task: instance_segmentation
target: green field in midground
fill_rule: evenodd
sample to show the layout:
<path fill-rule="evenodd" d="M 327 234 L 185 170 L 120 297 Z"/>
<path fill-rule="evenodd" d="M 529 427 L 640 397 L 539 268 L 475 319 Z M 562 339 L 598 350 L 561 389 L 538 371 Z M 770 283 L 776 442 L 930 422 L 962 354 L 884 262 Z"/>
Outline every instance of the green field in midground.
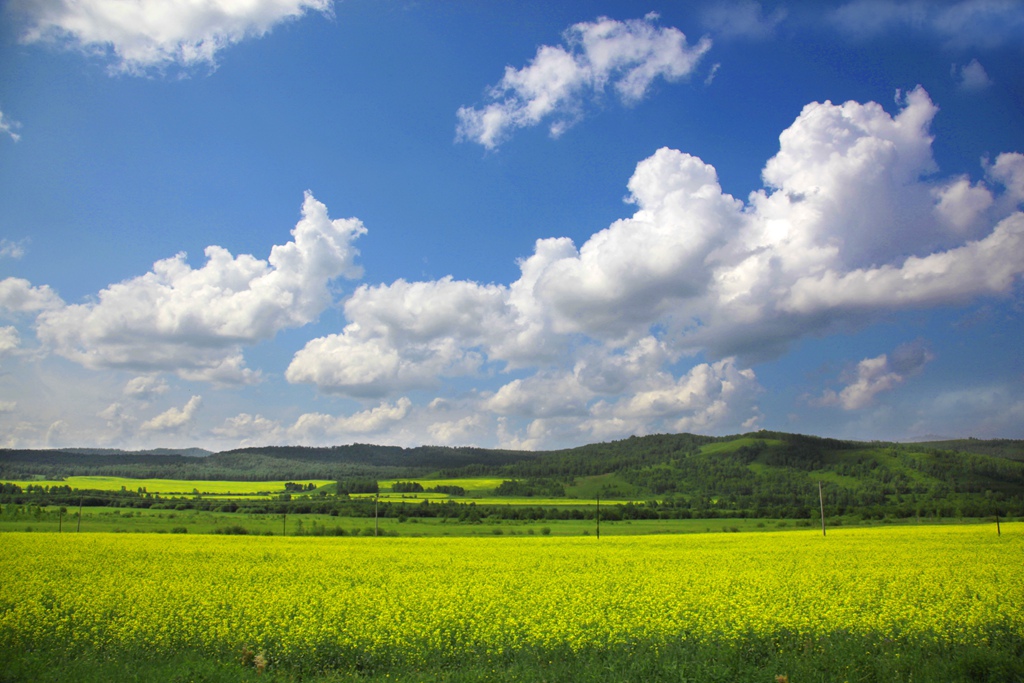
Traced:
<path fill-rule="evenodd" d="M 488 518 L 478 522 L 461 521 L 454 518 L 386 518 L 334 516 L 326 514 L 254 514 L 197 510 L 155 510 L 143 508 L 86 507 L 81 510 L 81 522 L 78 508 L 68 508 L 62 515 L 56 507 L 39 509 L 5 505 L 0 512 L 0 532 L 78 532 L 228 534 L 309 536 L 374 536 L 432 537 L 541 535 L 564 536 L 598 535 L 598 526 L 596 518 L 573 520 L 504 520 Z M 755 532 L 801 528 L 820 535 L 820 526 L 807 520 L 788 520 L 741 518 L 715 519 L 647 519 L 600 522 L 600 535 L 605 536 L 669 534 Z M 832 528 L 863 526 L 902 526 L 919 524 L 915 519 L 870 521 L 837 518 L 826 522 Z M 928 520 L 929 524 L 973 523 L 995 525 L 992 520 L 950 520 Z"/>

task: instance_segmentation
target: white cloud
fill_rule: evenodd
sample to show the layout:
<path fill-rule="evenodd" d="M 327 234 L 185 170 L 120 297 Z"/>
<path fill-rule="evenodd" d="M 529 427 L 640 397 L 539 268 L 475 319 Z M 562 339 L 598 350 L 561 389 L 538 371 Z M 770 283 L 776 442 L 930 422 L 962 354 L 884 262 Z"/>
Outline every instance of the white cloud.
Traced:
<path fill-rule="evenodd" d="M 2 111 L 0 111 L 0 134 L 6 134 L 15 142 L 20 141 L 21 137 L 16 131 L 21 128 L 21 123 L 12 120 L 6 117 Z"/>
<path fill-rule="evenodd" d="M 0 327 L 0 356 L 17 349 L 20 344 L 20 335 L 15 327 L 11 326 Z"/>
<path fill-rule="evenodd" d="M 468 445 L 473 443 L 474 439 L 486 426 L 486 420 L 483 415 L 478 414 L 467 416 L 457 420 L 434 422 L 427 427 L 427 432 L 432 439 L 432 443 L 439 445 Z"/>
<path fill-rule="evenodd" d="M 164 379 L 150 375 L 138 376 L 128 381 L 123 388 L 124 395 L 141 400 L 149 400 L 163 394 L 167 393 L 169 387 Z"/>
<path fill-rule="evenodd" d="M 412 283 L 399 280 L 392 284 L 359 288 L 345 304 L 346 316 L 354 321 L 340 333 L 312 340 L 296 354 L 286 373 L 289 382 L 314 382 L 321 390 L 361 396 L 373 396 L 434 384 L 439 377 L 471 373 L 480 366 L 481 356 L 473 349 L 509 327 L 505 288 L 455 280 L 448 277 L 437 281 Z"/>
<path fill-rule="evenodd" d="M 666 373 L 659 373 L 648 380 L 645 387 L 613 403 L 602 403 L 594 406 L 592 412 L 596 421 L 604 419 L 631 426 L 625 433 L 640 433 L 650 430 L 652 426 L 663 425 L 671 431 L 708 433 L 726 424 L 737 423 L 734 413 L 742 410 L 741 419 L 747 420 L 753 410 L 752 403 L 761 390 L 753 370 L 738 368 L 734 359 L 728 358 L 713 364 L 696 364 L 688 373 L 677 379 Z"/>
<path fill-rule="evenodd" d="M 848 385 L 839 391 L 828 390 L 819 398 L 811 403 L 821 406 L 830 406 L 837 405 L 848 411 L 862 409 L 872 404 L 877 394 L 893 390 L 904 382 L 907 378 L 920 372 L 934 357 L 920 342 L 903 346 L 894 351 L 891 358 L 885 354 L 860 361 L 857 366 L 855 374 Z"/>
<path fill-rule="evenodd" d="M 218 52 L 249 37 L 261 37 L 282 22 L 299 17 L 311 10 L 329 14 L 334 0 L 176 0 L 147 0 L 143 2 L 126 2 L 119 0 L 21 0 L 17 6 L 27 18 L 28 24 L 20 39 L 25 43 L 44 42 L 78 48 L 89 54 L 110 54 L 113 58 L 112 70 L 138 74 L 152 68 L 164 68 L 172 64 L 187 68 L 203 64 L 214 66 Z"/>
<path fill-rule="evenodd" d="M 0 311 L 5 311 L 11 313 L 28 313 L 56 309 L 63 306 L 63 302 L 57 294 L 47 285 L 34 287 L 28 280 L 10 277 L 0 281 Z"/>
<path fill-rule="evenodd" d="M 63 420 L 56 420 L 49 425 L 46 431 L 44 439 L 44 448 L 56 448 L 65 444 L 65 438 L 69 431 L 69 425 Z"/>
<path fill-rule="evenodd" d="M 229 440 L 238 447 L 269 445 L 281 443 L 284 437 L 284 431 L 278 421 L 270 419 L 258 414 L 241 413 L 236 416 L 226 419 L 220 427 L 216 427 L 211 430 L 215 435 Z"/>
<path fill-rule="evenodd" d="M 184 254 L 157 262 L 149 274 L 111 285 L 99 293 L 96 302 L 63 306 L 54 305 L 55 297 L 45 288 L 29 289 L 27 281 L 0 281 L 0 302 L 24 310 L 47 308 L 36 321 L 38 339 L 57 353 L 90 368 L 127 368 L 145 372 L 172 371 L 185 378 L 226 384 L 254 382 L 259 375 L 244 367 L 240 347 L 273 337 L 278 331 L 311 323 L 332 301 L 331 282 L 338 277 L 360 277 L 361 269 L 353 263 L 357 252 L 351 243 L 366 231 L 358 219 L 329 219 L 326 207 L 307 192 L 302 209 L 302 217 L 293 230 L 294 241 L 274 246 L 267 262 L 249 255 L 234 256 L 219 246 L 206 248 L 207 263 L 195 270 L 186 263 Z"/>
<path fill-rule="evenodd" d="M 1024 214 L 1018 213 L 1003 220 L 989 236 L 958 248 L 921 257 L 911 257 L 899 265 L 854 270 L 843 273 L 828 269 L 821 274 L 804 277 L 795 282 L 780 307 L 783 311 L 809 315 L 825 311 L 895 309 L 963 303 L 985 294 L 996 294 L 1007 291 L 1024 270 Z"/>
<path fill-rule="evenodd" d="M 190 425 L 194 419 L 202 403 L 202 397 L 197 395 L 190 398 L 188 402 L 180 409 L 173 407 L 140 425 L 140 431 L 165 432 L 173 432 L 178 431 Z"/>
<path fill-rule="evenodd" d="M 25 246 L 29 240 L 25 239 L 15 242 L 5 239 L 0 239 L 0 258 L 9 258 L 17 260 L 22 258 L 25 253 Z M 0 132 L 2 132 L 2 113 L 0 113 Z"/>
<path fill-rule="evenodd" d="M 17 406 L 17 401 L 0 401 L 0 414 L 5 414 L 14 412 Z"/>
<path fill-rule="evenodd" d="M 909 30 L 935 36 L 950 46 L 961 49 L 971 47 L 991 48 L 1007 43 L 1019 43 L 1024 32 L 1024 6 L 1017 0 L 962 0 L 955 2 L 934 2 L 930 0 L 853 0 L 831 12 L 831 22 L 845 32 L 858 37 L 870 37 L 894 30 Z"/>
<path fill-rule="evenodd" d="M 510 405 L 529 414 L 538 415 L 528 423 L 523 431 L 515 431 L 509 416 L 499 417 L 499 438 L 503 447 L 533 449 L 556 443 L 618 439 L 631 435 L 659 432 L 690 432 L 709 433 L 742 428 L 753 430 L 762 415 L 756 404 L 761 388 L 752 369 L 740 369 L 731 358 L 711 364 L 697 364 L 677 379 L 668 372 L 658 372 L 648 377 L 638 377 L 632 385 L 618 395 L 590 402 L 584 411 L 537 410 L 525 409 L 527 402 L 521 399 Z M 541 398 L 545 389 L 565 389 L 566 378 L 562 385 L 555 387 L 549 382 L 510 384 L 518 399 Z"/>
<path fill-rule="evenodd" d="M 1024 203 L 1024 153 L 1004 153 L 997 156 L 996 162 L 987 168 L 988 175 L 996 182 L 1006 188 L 1006 192 L 1001 201 L 1006 205 L 1001 209 L 1006 212 L 1015 211 Z"/>
<path fill-rule="evenodd" d="M 394 403 L 381 402 L 377 407 L 346 416 L 335 416 L 319 413 L 308 413 L 300 416 L 289 430 L 289 434 L 305 442 L 326 436 L 341 437 L 351 435 L 362 435 L 381 432 L 406 418 L 412 407 L 412 402 L 406 397 L 401 397 Z"/>
<path fill-rule="evenodd" d="M 608 86 L 613 87 L 623 104 L 630 105 L 640 102 L 658 77 L 674 81 L 689 75 L 712 43 L 704 38 L 694 46 L 687 45 L 685 35 L 677 29 L 656 27 L 656 14 L 650 14 L 642 19 L 622 22 L 602 17 L 592 23 L 585 22 L 573 25 L 565 33 L 566 46 L 541 46 L 530 64 L 520 69 L 507 67 L 502 82 L 489 89 L 488 97 L 492 102 L 480 109 L 463 107 L 458 110 L 457 139 L 475 141 L 491 150 L 501 144 L 514 129 L 537 125 L 547 118 L 552 120 L 549 130 L 553 137 L 559 136 L 582 116 L 584 107 L 590 100 L 600 97 Z"/>
<path fill-rule="evenodd" d="M 984 222 L 985 214 L 995 202 L 991 193 L 981 182 L 972 184 L 967 176 L 961 176 L 947 185 L 936 187 L 932 194 L 937 198 L 936 213 L 956 231 L 965 235 L 973 233 L 977 228 L 985 228 Z"/>
<path fill-rule="evenodd" d="M 743 202 L 722 192 L 713 167 L 686 153 L 664 148 L 638 164 L 628 186 L 635 213 L 595 233 L 578 248 L 567 237 L 538 239 L 533 254 L 520 261 L 521 277 L 510 284 L 481 285 L 448 277 L 436 281 L 360 287 L 344 306 L 348 325 L 339 333 L 311 340 L 296 354 L 286 376 L 289 381 L 314 383 L 320 390 L 357 397 L 383 397 L 440 383 L 441 378 L 516 371 L 496 392 L 480 396 L 475 409 L 497 417 L 502 443 L 534 447 L 561 439 L 602 438 L 654 429 L 725 429 L 756 424 L 761 414 L 755 402 L 758 386 L 748 360 L 773 356 L 801 337 L 865 323 L 894 310 L 962 303 L 1007 292 L 1024 272 L 1024 155 L 1004 154 L 984 167 L 991 185 L 962 176 L 943 179 L 933 158 L 930 124 L 938 109 L 919 87 L 901 96 L 895 115 L 875 103 L 810 103 L 780 137 L 780 150 L 763 168 L 765 187 Z M 863 382 L 852 381 L 843 400 L 851 406 L 866 400 L 907 374 L 877 371 L 893 361 L 866 360 Z M 702 353 L 719 362 L 682 365 L 688 354 Z"/>
<path fill-rule="evenodd" d="M 736 0 L 728 3 L 715 3 L 704 11 L 702 19 L 705 27 L 716 35 L 729 38 L 738 37 L 757 39 L 764 39 L 773 36 L 777 27 L 787 16 L 786 8 L 778 8 L 769 15 L 765 15 L 762 4 L 753 0 Z"/>

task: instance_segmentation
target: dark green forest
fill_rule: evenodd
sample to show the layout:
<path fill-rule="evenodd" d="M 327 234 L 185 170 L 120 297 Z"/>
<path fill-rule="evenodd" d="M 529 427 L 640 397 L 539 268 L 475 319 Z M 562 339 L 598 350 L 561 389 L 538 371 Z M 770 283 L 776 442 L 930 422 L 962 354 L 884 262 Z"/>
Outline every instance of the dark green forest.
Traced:
<path fill-rule="evenodd" d="M 857 516 L 865 518 L 1024 516 L 1024 441 L 973 439 L 914 444 L 845 441 L 785 433 L 762 431 L 743 435 L 712 437 L 689 434 L 653 435 L 560 450 L 534 452 L 428 446 L 407 448 L 357 444 L 325 448 L 291 447 L 246 448 L 201 456 L 162 452 L 0 450 L 0 482 L 88 475 L 176 479 L 257 481 L 329 479 L 339 483 L 324 490 L 299 491 L 275 501 L 176 500 L 172 505 L 217 509 L 372 514 L 366 502 L 348 498 L 350 494 L 376 491 L 379 479 L 406 479 L 403 490 L 414 491 L 413 479 L 489 477 L 504 481 L 490 495 L 629 502 L 601 512 L 611 518 L 695 518 L 740 517 L 804 519 L 818 515 L 820 482 L 827 516 Z M 495 515 L 531 518 L 585 513 L 575 509 L 551 510 L 522 506 L 477 506 L 453 489 L 460 502 L 386 506 L 384 515 L 475 517 Z M 76 504 L 86 496 L 94 503 L 152 507 L 171 505 L 157 496 L 127 491 L 122 494 L 73 492 L 68 488 L 3 487 L 1 502 L 29 503 L 45 493 L 49 504 Z"/>

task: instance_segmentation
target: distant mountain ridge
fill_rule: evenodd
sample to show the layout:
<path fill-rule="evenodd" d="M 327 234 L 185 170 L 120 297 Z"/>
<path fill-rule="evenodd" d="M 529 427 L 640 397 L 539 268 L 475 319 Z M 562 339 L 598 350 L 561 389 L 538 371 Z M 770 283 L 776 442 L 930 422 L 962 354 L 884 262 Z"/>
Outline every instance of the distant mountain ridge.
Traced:
<path fill-rule="evenodd" d="M 119 455 L 123 454 L 132 455 L 180 455 L 188 457 L 207 457 L 214 452 L 199 448 L 186 448 L 182 449 L 162 448 L 134 450 L 115 449 L 105 448 L 62 448 L 60 449 L 45 449 L 48 451 L 92 455 Z"/>

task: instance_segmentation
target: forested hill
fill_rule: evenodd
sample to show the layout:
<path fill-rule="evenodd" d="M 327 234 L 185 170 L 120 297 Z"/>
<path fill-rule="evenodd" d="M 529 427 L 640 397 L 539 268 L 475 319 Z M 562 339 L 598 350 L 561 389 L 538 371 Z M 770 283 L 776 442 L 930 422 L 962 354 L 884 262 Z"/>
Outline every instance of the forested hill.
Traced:
<path fill-rule="evenodd" d="M 486 449 L 427 446 L 408 449 L 399 447 L 353 444 L 326 448 L 303 447 L 266 447 L 231 450 L 198 457 L 170 451 L 150 451 L 130 452 L 81 449 L 51 450 L 22 450 L 0 449 L 0 480 L 18 480 L 36 478 L 58 479 L 69 476 L 111 476 L 192 480 L 264 481 L 294 479 L 386 478 L 423 476 L 435 471 L 477 464 L 499 467 L 519 461 L 540 458 L 542 453 Z"/>
<path fill-rule="evenodd" d="M 357 444 L 324 448 L 294 447 L 245 448 L 198 457 L 170 451 L 126 452 L 75 450 L 0 450 L 0 481 L 92 475 L 174 479 L 251 481 L 371 478 L 375 479 L 484 476 L 518 481 L 516 493 L 635 499 L 679 495 L 691 500 L 780 501 L 823 480 L 836 498 L 856 503 L 900 497 L 970 494 L 1024 500 L 1024 440 L 965 440 L 910 444 L 844 441 L 764 431 L 744 435 L 717 437 L 684 434 L 644 436 L 562 450 L 534 452 L 428 446 L 409 448 Z"/>

